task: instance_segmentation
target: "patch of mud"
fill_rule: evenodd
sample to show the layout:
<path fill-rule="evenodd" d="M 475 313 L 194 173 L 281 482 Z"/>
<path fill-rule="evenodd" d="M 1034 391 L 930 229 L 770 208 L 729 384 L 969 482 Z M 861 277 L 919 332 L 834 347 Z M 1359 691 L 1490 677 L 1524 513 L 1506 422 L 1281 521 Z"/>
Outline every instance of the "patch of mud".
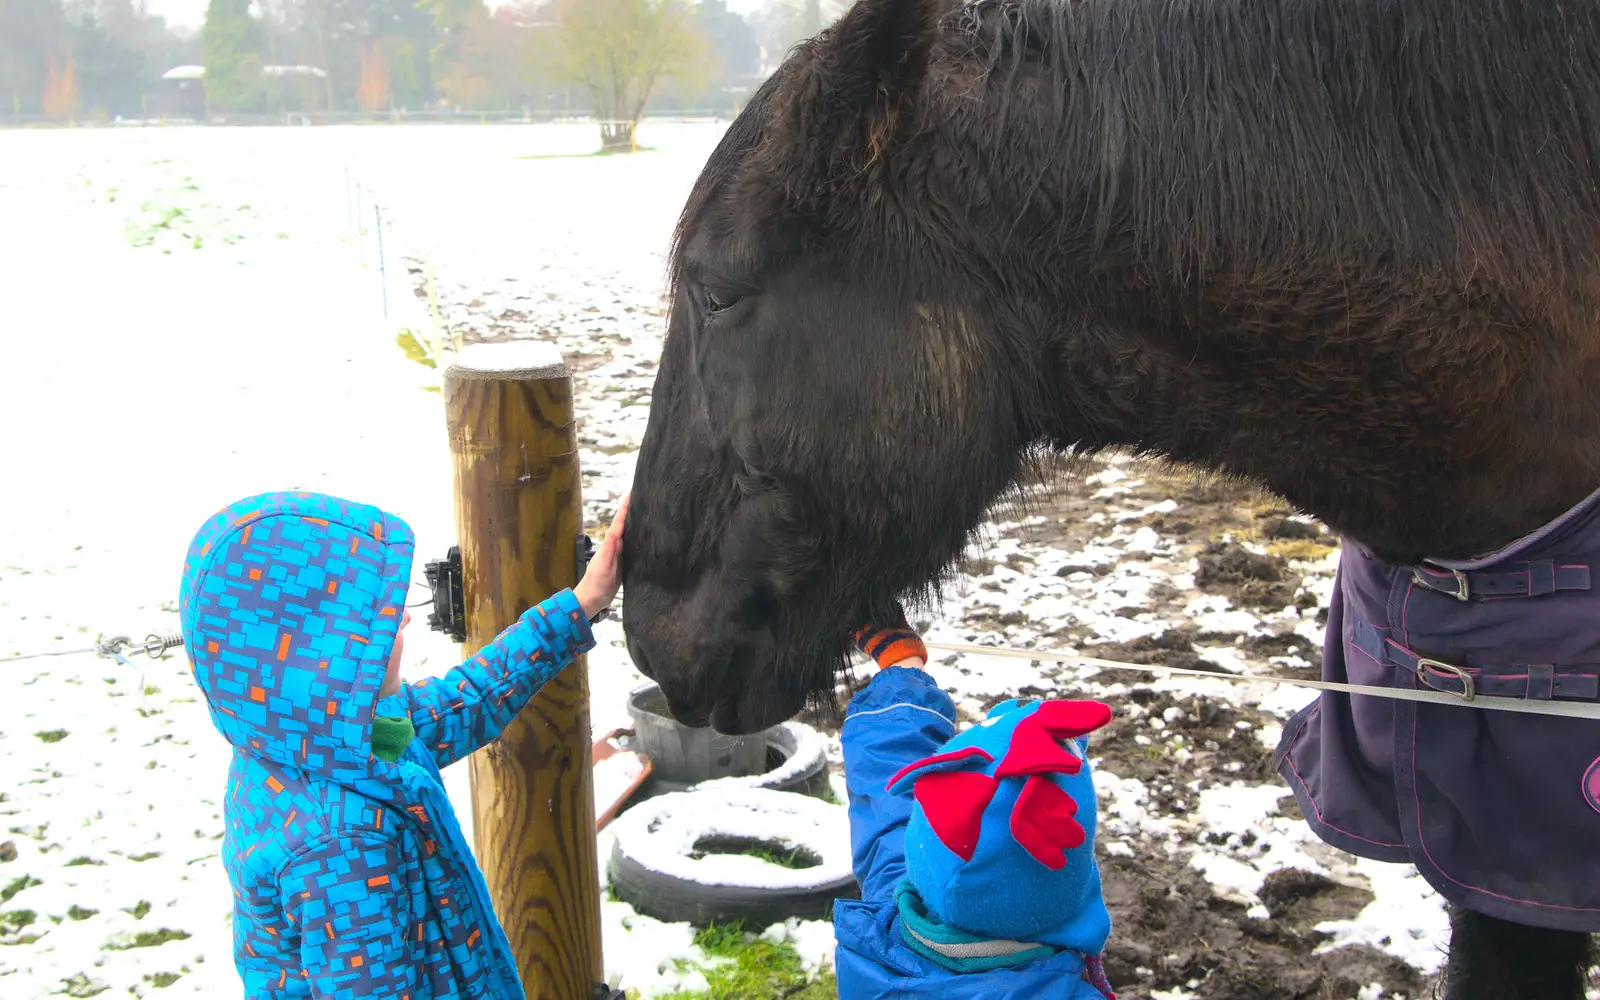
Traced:
<path fill-rule="evenodd" d="M 1258 737 L 1258 729 L 1272 722 L 1257 711 L 1215 699 L 1176 695 L 1137 686 L 1115 704 L 1117 715 L 1110 726 L 1096 734 L 1090 750 L 1104 768 L 1124 779 L 1135 778 L 1154 790 L 1162 813 L 1191 808 L 1195 794 L 1189 789 L 1238 780 L 1261 782 L 1278 780 L 1271 766 L 1271 751 Z M 1168 796 L 1159 790 L 1170 787 L 1184 790 Z"/>
<path fill-rule="evenodd" d="M 1154 991 L 1181 990 L 1202 1000 L 1352 1000 L 1373 984 L 1382 985 L 1386 995 L 1422 996 L 1427 985 L 1423 977 L 1397 959 L 1365 947 L 1346 947 L 1319 956 L 1313 952 L 1327 937 L 1314 929 L 1322 921 L 1352 917 L 1370 900 L 1370 894 L 1303 871 L 1285 870 L 1268 877 L 1262 896 L 1270 916 L 1251 915 L 1243 905 L 1218 897 L 1202 876 L 1191 868 L 1163 859 L 1116 857 L 1101 862 L 1105 898 L 1116 928 L 1107 951 L 1107 972 L 1120 997 L 1149 997 Z"/>
<path fill-rule="evenodd" d="M 1124 643 L 1110 643 L 1095 645 L 1093 653 L 1098 658 L 1130 663 L 1222 672 L 1222 667 L 1198 654 L 1193 647 L 1200 634 L 1195 626 L 1180 626 L 1168 629 L 1157 636 L 1143 637 Z M 1125 671 L 1106 671 L 1106 679 L 1114 682 L 1137 683 L 1144 680 L 1144 675 Z"/>
<path fill-rule="evenodd" d="M 1287 571 L 1285 558 L 1279 556 L 1252 552 L 1236 542 L 1213 542 L 1200 553 L 1195 578 L 1196 585 L 1204 591 L 1223 594 L 1244 607 L 1278 608 L 1292 603 L 1299 588 L 1300 577 Z"/>

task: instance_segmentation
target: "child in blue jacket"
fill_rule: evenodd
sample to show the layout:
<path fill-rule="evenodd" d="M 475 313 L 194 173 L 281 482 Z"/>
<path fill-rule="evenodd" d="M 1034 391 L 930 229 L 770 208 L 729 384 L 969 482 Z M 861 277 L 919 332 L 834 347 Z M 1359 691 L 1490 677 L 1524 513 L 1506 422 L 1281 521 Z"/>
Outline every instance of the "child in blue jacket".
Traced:
<path fill-rule="evenodd" d="M 840 1000 L 935 998 L 942 1000 L 1115 1000 L 1099 959 L 1111 929 L 1093 851 L 1097 802 L 1086 757 L 1087 734 L 1110 721 L 1111 709 L 1097 702 L 1007 702 L 993 708 L 984 722 L 957 736 L 955 704 L 922 669 L 927 649 L 902 618 L 892 627 L 862 629 L 856 644 L 883 668 L 849 704 L 842 732 L 855 870 L 862 898 L 835 904 L 836 966 Z"/>
<path fill-rule="evenodd" d="M 376 508 L 323 495 L 275 493 L 244 499 L 213 516 L 193 540 L 184 568 L 180 605 L 184 641 L 216 727 L 234 748 L 225 809 L 224 861 L 234 893 L 235 960 L 248 998 L 312 997 L 411 1000 L 522 1000 L 518 971 L 440 779 L 440 770 L 493 740 L 540 688 L 593 643 L 589 621 L 608 606 L 619 586 L 619 556 L 625 504 L 580 584 L 530 609 L 481 651 L 443 677 L 402 686 L 398 672 L 415 542 L 405 522 Z"/>

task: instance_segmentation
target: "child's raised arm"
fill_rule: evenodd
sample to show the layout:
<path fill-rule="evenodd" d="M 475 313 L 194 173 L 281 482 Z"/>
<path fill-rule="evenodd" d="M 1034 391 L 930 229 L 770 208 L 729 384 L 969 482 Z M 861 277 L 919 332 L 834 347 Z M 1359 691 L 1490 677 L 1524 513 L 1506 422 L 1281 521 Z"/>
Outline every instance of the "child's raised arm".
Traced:
<path fill-rule="evenodd" d="M 841 735 L 848 792 L 854 869 L 865 901 L 890 898 L 904 871 L 904 829 L 912 813 L 913 797 L 909 787 L 894 795 L 886 790 L 891 778 L 907 766 L 930 756 L 955 734 L 956 709 L 951 699 L 921 668 L 927 655 L 921 641 L 903 623 L 893 627 L 863 629 L 857 635 L 857 646 L 885 668 L 849 704 Z"/>
<path fill-rule="evenodd" d="M 418 741 L 431 753 L 438 767 L 444 767 L 468 755 L 497 738 L 532 697 L 577 656 L 595 646 L 590 626 L 572 590 L 563 591 L 534 607 L 480 651 L 442 677 L 426 679 L 404 686 L 396 697 L 403 698 Z"/>
<path fill-rule="evenodd" d="M 471 658 L 442 677 L 426 679 L 401 689 L 416 736 L 441 768 L 472 753 L 497 737 L 533 696 L 577 656 L 595 646 L 589 620 L 610 605 L 620 585 L 620 552 L 627 505 L 626 498 L 578 586 L 561 592 L 534 607 Z"/>

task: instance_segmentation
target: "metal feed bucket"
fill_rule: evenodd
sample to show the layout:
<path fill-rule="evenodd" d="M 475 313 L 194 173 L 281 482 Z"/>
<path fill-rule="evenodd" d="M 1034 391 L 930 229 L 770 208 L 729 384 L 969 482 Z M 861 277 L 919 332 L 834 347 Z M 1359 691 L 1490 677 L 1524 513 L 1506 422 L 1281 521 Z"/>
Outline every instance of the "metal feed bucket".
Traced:
<path fill-rule="evenodd" d="M 767 747 L 772 731 L 740 736 L 727 736 L 708 728 L 693 728 L 681 725 L 671 718 L 665 697 L 656 684 L 632 692 L 627 710 L 634 721 L 635 747 L 652 761 L 654 776 L 669 782 L 691 784 L 717 778 L 750 776 L 765 772 L 768 768 Z"/>

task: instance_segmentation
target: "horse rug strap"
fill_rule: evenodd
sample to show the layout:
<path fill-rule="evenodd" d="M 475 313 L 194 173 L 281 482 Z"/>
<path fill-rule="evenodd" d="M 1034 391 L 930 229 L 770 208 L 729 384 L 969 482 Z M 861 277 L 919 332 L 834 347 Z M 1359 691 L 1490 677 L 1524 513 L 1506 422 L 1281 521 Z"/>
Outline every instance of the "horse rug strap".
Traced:
<path fill-rule="evenodd" d="M 1523 700 L 1521 694 L 1511 697 L 1479 697 L 1476 686 L 1459 685 L 1451 694 L 1444 690 L 1399 688 L 1267 675 L 1221 673 L 1214 669 L 1182 668 L 1156 664 L 1144 664 L 1098 658 L 1075 652 L 948 642 L 926 641 L 927 650 L 991 658 L 1024 660 L 1034 664 L 1047 662 L 1099 670 L 1122 670 L 1168 676 L 1181 676 L 1241 684 L 1267 684 L 1456 707 L 1462 709 L 1600 720 L 1600 701 L 1592 702 Z"/>
<path fill-rule="evenodd" d="M 1315 832 L 1331 845 L 1370 859 L 1413 863 L 1435 889 L 1455 904 L 1521 924 L 1584 932 L 1600 931 L 1600 723 L 1591 713 L 1600 702 L 1600 592 L 1592 587 L 1591 567 L 1600 565 L 1600 496 L 1600 490 L 1554 522 L 1492 555 L 1452 565 L 1391 566 L 1349 541 L 1343 549 L 1325 636 L 1323 680 L 1431 696 L 1423 700 L 1356 697 L 1328 690 L 1287 723 L 1275 760 Z M 1584 717 L 1537 717 L 1524 712 L 1484 711 L 1490 704 L 1582 708 Z"/>

